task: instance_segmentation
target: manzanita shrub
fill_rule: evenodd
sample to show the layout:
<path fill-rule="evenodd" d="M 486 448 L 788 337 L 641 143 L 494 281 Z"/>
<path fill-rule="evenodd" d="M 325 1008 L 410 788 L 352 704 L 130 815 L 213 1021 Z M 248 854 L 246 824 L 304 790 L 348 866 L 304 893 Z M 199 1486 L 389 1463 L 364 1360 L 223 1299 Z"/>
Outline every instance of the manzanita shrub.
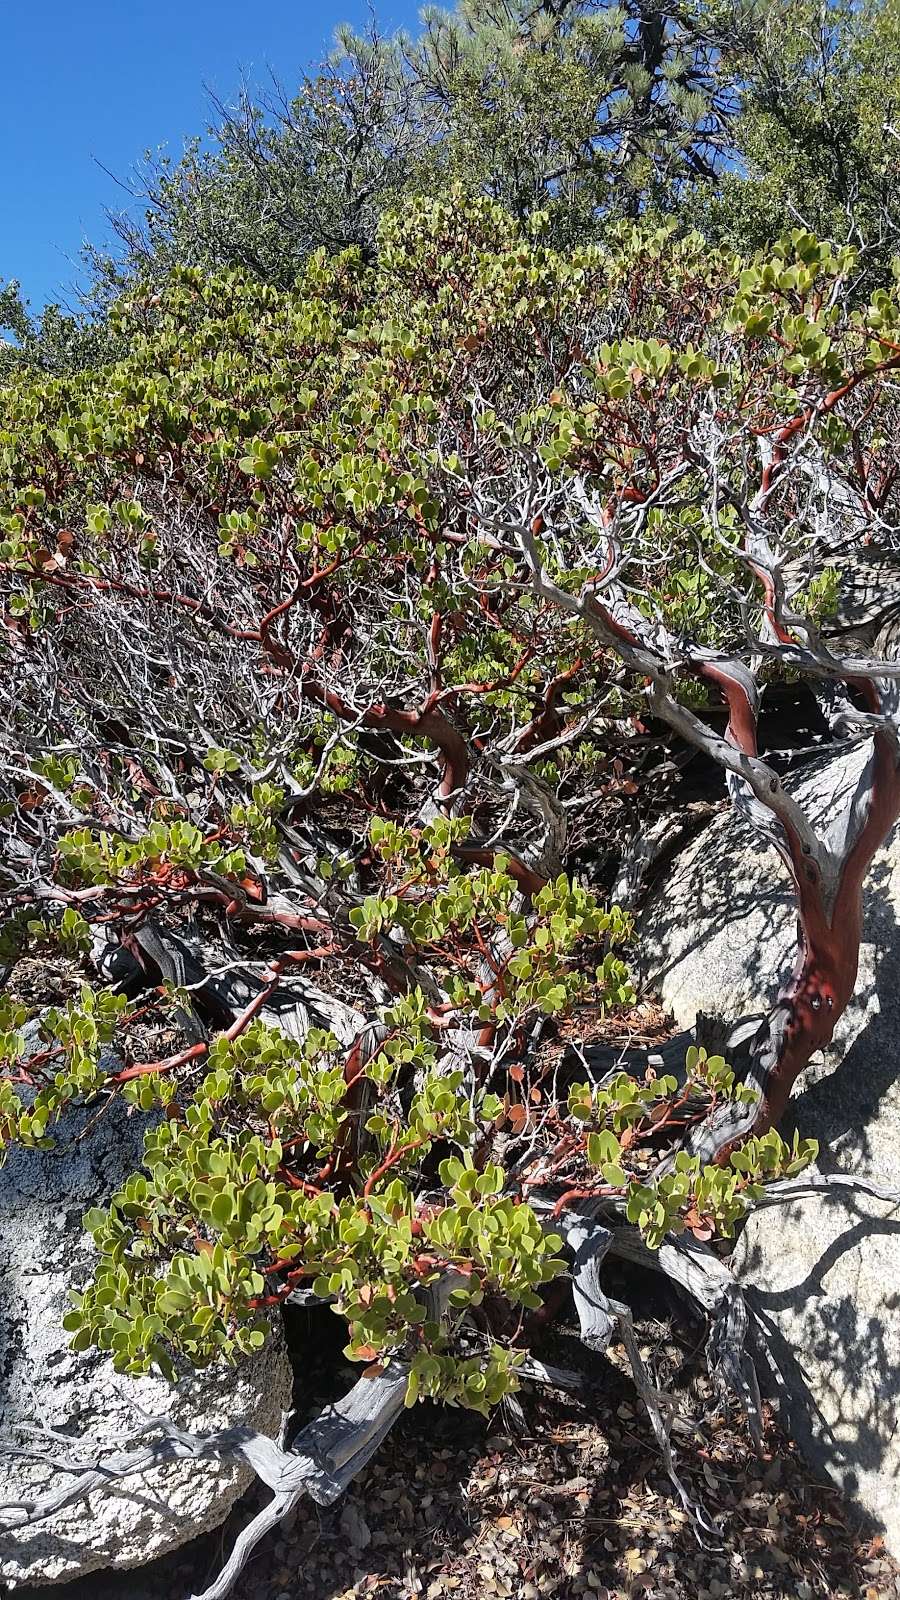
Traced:
<path fill-rule="evenodd" d="M 600 1087 L 573 1078 L 563 1103 L 540 1089 L 548 1069 L 523 1069 L 523 1043 L 537 1020 L 565 1014 L 588 993 L 594 1006 L 620 1008 L 634 998 L 618 949 L 629 934 L 627 919 L 560 875 L 536 893 L 527 914 L 502 854 L 487 869 L 456 866 L 450 852 L 468 837 L 468 820 L 438 818 L 418 831 L 374 818 L 368 841 L 383 870 L 382 893 L 367 896 L 350 916 L 361 947 L 401 933 L 406 960 L 428 958 L 448 1000 L 437 1010 L 417 986 L 378 1013 L 374 1047 L 352 1076 L 335 1035 L 312 1027 L 300 1042 L 256 1018 L 185 1056 L 177 1074 L 168 1061 L 110 1069 L 110 1048 L 129 1031 L 126 997 L 84 986 L 65 1008 L 40 1015 L 40 1049 L 25 1053 L 26 1008 L 2 1001 L 3 1142 L 51 1148 L 55 1123 L 69 1103 L 113 1090 L 150 1118 L 142 1165 L 103 1208 L 85 1216 L 99 1254 L 96 1274 L 64 1321 L 78 1350 L 96 1343 L 127 1373 L 155 1366 L 174 1376 L 177 1357 L 199 1365 L 259 1349 L 268 1335 L 271 1307 L 302 1287 L 329 1302 L 348 1325 L 347 1357 L 372 1365 L 398 1356 L 409 1364 L 408 1400 L 430 1395 L 485 1411 L 516 1384 L 517 1340 L 494 1338 L 478 1355 L 460 1351 L 454 1330 L 470 1307 L 539 1309 L 542 1288 L 566 1269 L 561 1237 L 527 1201 L 530 1190 L 559 1193 L 556 1210 L 589 1195 L 619 1206 L 653 1247 L 670 1231 L 729 1235 L 765 1179 L 799 1172 L 814 1152 L 809 1143 L 787 1149 L 775 1131 L 746 1143 L 723 1168 L 680 1153 L 671 1174 L 653 1177 L 660 1136 L 693 1103 L 747 1095 L 720 1059 L 692 1048 L 682 1078 L 608 1074 Z M 154 845 L 99 860 L 79 844 L 78 867 L 63 835 L 59 859 L 79 882 L 139 880 Z M 55 930 L 42 923 L 7 928 L 9 947 L 52 948 L 54 937 L 74 954 L 78 929 L 67 910 Z M 421 1290 L 452 1273 L 450 1322 L 429 1322 Z M 482 1062 L 475 1076 L 447 1062 L 447 1033 Z M 172 989 L 156 1002 L 163 1011 L 186 997 Z M 172 836 L 154 836 L 162 868 Z M 509 1172 L 510 1144 L 528 1153 Z M 185 839 L 178 835 L 174 855 L 182 866 Z M 496 1092 L 499 1063 L 509 1087 Z"/>
<path fill-rule="evenodd" d="M 611 1023 L 634 1003 L 625 963 L 630 919 L 579 880 L 573 865 L 641 819 L 648 751 L 673 727 L 770 803 L 814 887 L 819 859 L 755 751 L 757 688 L 744 654 L 764 687 L 809 668 L 841 677 L 815 642 L 840 593 L 841 561 L 822 557 L 822 526 L 853 545 L 895 515 L 900 306 L 888 290 L 848 310 L 854 255 L 799 231 L 747 261 L 673 228 L 624 226 L 603 245 L 551 250 L 539 215 L 523 227 L 490 203 L 456 195 L 383 219 L 374 264 L 354 253 L 313 257 L 293 290 L 179 269 L 163 289 L 134 294 L 114 312 L 122 359 L 64 378 L 15 372 L 0 393 L 0 596 L 3 961 L 9 975 L 0 1024 L 2 1142 L 44 1146 L 72 1102 L 122 1096 L 148 1121 L 144 1165 L 90 1222 L 99 1262 L 67 1319 L 77 1345 L 100 1344 L 128 1372 L 256 1349 L 275 1307 L 301 1289 L 329 1301 L 345 1321 L 353 1360 L 409 1362 L 410 1391 L 486 1408 L 513 1384 L 524 1324 L 564 1265 L 558 1218 L 582 1200 L 638 1227 L 652 1247 L 672 1231 L 727 1238 L 766 1180 L 799 1171 L 814 1151 L 769 1129 L 771 1100 L 717 1055 L 691 1050 L 678 1077 L 590 1072 L 573 1049 L 582 1015 Z M 856 968 L 793 1012 L 789 1068 L 795 1076 L 838 1015 Z M 21 999 L 16 974 L 60 948 L 77 978 L 68 1002 L 47 1012 Z M 740 1113 L 710 1159 L 675 1144 L 725 1107 Z M 206 959 L 200 979 L 165 970 L 152 951 L 188 934 Z M 129 990 L 96 981 L 104 942 L 131 955 Z M 245 1002 L 213 998 L 215 962 L 247 980 Z M 426 1290 L 452 1280 L 451 1316 L 430 1322 Z M 140 1043 L 146 1026 L 169 1028 L 173 1049 L 158 1059 Z M 854 709 L 861 736 L 883 738 L 884 713 Z M 292 1029 L 267 1002 L 293 992 Z"/>

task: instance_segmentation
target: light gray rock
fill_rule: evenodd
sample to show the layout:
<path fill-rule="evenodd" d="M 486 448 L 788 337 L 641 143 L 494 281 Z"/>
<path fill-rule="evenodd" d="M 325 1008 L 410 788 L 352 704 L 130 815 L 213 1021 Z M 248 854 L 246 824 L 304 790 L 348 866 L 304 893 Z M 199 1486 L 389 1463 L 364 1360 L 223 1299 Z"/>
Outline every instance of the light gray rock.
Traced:
<path fill-rule="evenodd" d="M 82 1110 L 66 1117 L 60 1150 L 53 1152 L 14 1151 L 0 1175 L 0 1436 L 21 1438 L 25 1429 L 40 1423 L 121 1447 L 145 1415 L 169 1414 L 190 1430 L 205 1432 L 243 1422 L 274 1435 L 291 1396 L 291 1371 L 280 1335 L 257 1357 L 238 1366 L 193 1374 L 173 1388 L 159 1376 L 132 1378 L 115 1373 L 110 1360 L 95 1350 L 74 1354 L 60 1322 L 69 1305 L 68 1290 L 89 1278 L 95 1256 L 80 1221 L 88 1206 L 104 1203 L 123 1178 L 140 1164 L 145 1119 L 127 1116 L 117 1104 L 79 1141 L 87 1117 Z M 0 1579 L 10 1586 L 56 1583 L 106 1567 L 126 1568 L 141 1565 L 218 1525 L 251 1480 L 250 1470 L 237 1463 L 196 1462 L 167 1466 L 142 1479 L 123 1480 L 35 1526 L 0 1533 Z M 0 1502 L 29 1499 L 58 1480 L 52 1467 L 0 1457 Z"/>
<path fill-rule="evenodd" d="M 790 974 L 795 952 L 796 908 L 788 874 L 776 850 L 731 810 L 721 813 L 675 860 L 640 920 L 638 944 L 642 975 L 653 983 L 681 1026 L 693 1026 L 697 1010 L 722 1014 L 730 1020 L 766 1006 L 775 998 L 781 980 Z M 837 813 L 849 803 L 868 753 L 863 745 L 844 758 L 817 762 L 789 787 L 820 834 L 826 834 Z M 857 998 L 842 1031 L 852 1030 L 861 1005 L 871 1005 L 875 958 L 867 927 Z M 892 861 L 890 846 L 878 854 L 869 875 L 869 911 L 876 914 L 881 885 Z"/>
<path fill-rule="evenodd" d="M 808 1458 L 826 1471 L 883 1525 L 891 1548 L 900 1550 L 900 1213 L 870 1199 L 834 1196 L 767 1210 L 749 1220 L 733 1257 L 781 1372 L 782 1393 L 793 1431 Z M 793 963 L 795 920 L 787 875 L 777 856 L 731 814 L 722 814 L 684 853 L 644 915 L 641 936 L 646 968 L 681 1025 L 690 1026 L 698 1009 L 733 1016 L 764 1009 Z M 787 1125 L 820 1140 L 819 1170 L 862 1173 L 900 1189 L 900 834 L 896 832 L 872 863 L 865 892 L 864 933 L 856 995 L 837 1028 L 834 1043 L 799 1079 Z M 864 752 L 819 766 L 793 786 L 796 796 L 823 828 L 854 789 Z"/>

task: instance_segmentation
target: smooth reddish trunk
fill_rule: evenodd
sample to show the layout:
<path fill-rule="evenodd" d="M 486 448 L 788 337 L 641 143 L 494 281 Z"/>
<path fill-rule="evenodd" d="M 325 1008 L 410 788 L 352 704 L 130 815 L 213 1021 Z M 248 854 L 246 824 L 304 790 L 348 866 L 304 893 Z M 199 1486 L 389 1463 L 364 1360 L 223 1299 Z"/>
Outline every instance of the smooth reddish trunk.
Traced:
<path fill-rule="evenodd" d="M 830 1044 L 836 1025 L 855 992 L 863 921 L 863 888 L 871 861 L 900 816 L 900 775 L 895 744 L 889 736 L 879 732 L 874 739 L 875 760 L 867 817 L 844 862 L 830 917 L 825 915 L 818 886 L 797 880 L 801 945 L 794 973 L 776 1002 L 776 1009 L 789 1012 L 782 1047 L 766 1081 L 754 1132 L 759 1132 L 781 1120 L 796 1079 L 809 1063 L 813 1054 Z M 874 689 L 867 685 L 867 698 L 875 702 Z"/>

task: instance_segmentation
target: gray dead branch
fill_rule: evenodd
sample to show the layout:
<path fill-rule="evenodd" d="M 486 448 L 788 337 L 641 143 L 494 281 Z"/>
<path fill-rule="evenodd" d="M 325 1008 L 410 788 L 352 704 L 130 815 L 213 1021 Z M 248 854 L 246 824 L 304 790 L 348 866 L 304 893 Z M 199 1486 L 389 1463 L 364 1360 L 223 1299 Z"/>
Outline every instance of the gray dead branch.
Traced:
<path fill-rule="evenodd" d="M 743 1291 L 727 1261 L 689 1234 L 667 1236 L 657 1251 L 648 1247 L 637 1228 L 622 1221 L 613 1202 L 587 1201 L 555 1218 L 552 1201 L 535 1198 L 531 1202 L 546 1227 L 560 1229 L 573 1256 L 572 1283 L 582 1342 L 590 1349 L 601 1352 L 607 1348 L 618 1324 L 622 1329 L 621 1313 L 601 1286 L 600 1273 L 607 1254 L 662 1274 L 710 1320 L 706 1350 L 708 1369 L 723 1391 L 736 1398 L 746 1412 L 753 1440 L 759 1446 L 762 1428 L 761 1403 L 755 1368 L 746 1347 L 752 1319 Z M 802 1180 L 789 1180 L 792 1193 L 798 1193 Z M 637 1372 L 634 1381 L 641 1392 Z"/>
<path fill-rule="evenodd" d="M 164 980 L 188 991 L 194 1012 L 189 1024 L 192 1037 L 208 1038 L 209 1032 L 196 1013 L 199 1006 L 217 1028 L 227 1029 L 262 990 L 270 986 L 264 976 L 268 963 L 258 963 L 258 972 L 249 961 L 235 959 L 233 948 L 188 924 L 179 930 L 147 919 L 133 937 L 147 965 L 125 947 L 111 942 L 98 943 L 92 955 L 99 974 L 133 994 L 155 980 L 157 972 Z M 312 1025 L 330 1029 L 341 1044 L 349 1048 L 364 1030 L 367 1018 L 353 1006 L 326 991 L 299 972 L 287 972 L 273 989 L 259 1012 L 260 1019 L 301 1043 Z"/>
<path fill-rule="evenodd" d="M 601 1087 L 604 1081 L 623 1071 L 639 1077 L 649 1069 L 659 1076 L 667 1075 L 674 1076 L 679 1085 L 685 1080 L 685 1060 L 687 1051 L 695 1042 L 695 1032 L 683 1030 L 653 1048 L 625 1043 L 592 1043 L 577 1046 L 571 1043 L 567 1045 L 564 1060 L 567 1066 L 581 1064 L 596 1089 Z"/>
<path fill-rule="evenodd" d="M 583 1390 L 585 1386 L 585 1377 L 581 1372 L 547 1363 L 529 1354 L 522 1362 L 517 1370 L 521 1377 L 564 1392 Z"/>
<path fill-rule="evenodd" d="M 664 1275 L 709 1317 L 710 1324 L 706 1350 L 708 1370 L 724 1391 L 733 1394 L 745 1410 L 754 1442 L 759 1449 L 762 1435 L 761 1403 L 756 1372 L 746 1346 L 750 1325 L 750 1314 L 744 1294 L 729 1265 L 706 1244 L 687 1234 L 679 1236 L 669 1235 L 657 1251 L 649 1249 L 636 1227 L 615 1228 L 610 1245 L 613 1254 Z"/>
<path fill-rule="evenodd" d="M 4 1453 L 50 1464 L 64 1480 L 32 1502 L 0 1505 L 0 1519 L 5 1533 L 47 1519 L 63 1507 L 129 1479 L 139 1479 L 174 1460 L 242 1458 L 274 1497 L 238 1536 L 224 1568 L 211 1586 L 193 1600 L 224 1600 L 258 1543 L 307 1493 L 318 1505 L 332 1505 L 371 1458 L 403 1410 L 408 1369 L 396 1361 L 376 1376 L 360 1378 L 343 1399 L 328 1407 L 300 1432 L 289 1451 L 267 1436 L 242 1427 L 205 1435 L 194 1435 L 177 1426 L 170 1417 L 148 1418 L 138 1430 L 131 1448 L 116 1451 L 51 1430 L 42 1430 L 49 1441 L 74 1447 L 73 1455 L 0 1441 Z"/>
<path fill-rule="evenodd" d="M 512 793 L 514 802 L 508 818 L 510 822 L 519 808 L 540 826 L 540 836 L 529 851 L 528 865 L 548 877 L 554 877 L 562 871 L 567 834 L 567 819 L 565 811 L 551 788 L 534 772 L 520 762 L 498 757 L 489 759 L 488 764 L 501 777 L 501 790 Z"/>
<path fill-rule="evenodd" d="M 891 1188 L 859 1175 L 839 1173 L 823 1174 L 805 1173 L 795 1178 L 778 1180 L 768 1185 L 758 1200 L 754 1202 L 753 1209 L 761 1209 L 774 1205 L 784 1204 L 821 1194 L 861 1194 L 884 1202 L 893 1207 L 900 1206 L 900 1190 Z"/>
<path fill-rule="evenodd" d="M 617 1328 L 628 1357 L 635 1386 L 647 1412 L 667 1474 L 701 1544 L 719 1544 L 721 1535 L 702 1503 L 693 1498 L 676 1468 L 671 1438 L 675 1409 L 672 1398 L 656 1387 L 640 1351 L 630 1308 L 624 1303 L 607 1295 L 600 1285 L 600 1270 L 605 1256 L 613 1248 L 615 1233 L 591 1216 L 575 1211 L 566 1211 L 556 1220 L 574 1256 L 572 1272 L 573 1292 L 582 1341 L 591 1350 L 604 1352 Z"/>
<path fill-rule="evenodd" d="M 647 826 L 642 826 L 629 841 L 622 854 L 618 871 L 610 892 L 610 900 L 634 912 L 641 903 L 652 881 L 718 812 L 722 808 L 718 802 L 696 801 L 678 811 L 670 811 Z"/>

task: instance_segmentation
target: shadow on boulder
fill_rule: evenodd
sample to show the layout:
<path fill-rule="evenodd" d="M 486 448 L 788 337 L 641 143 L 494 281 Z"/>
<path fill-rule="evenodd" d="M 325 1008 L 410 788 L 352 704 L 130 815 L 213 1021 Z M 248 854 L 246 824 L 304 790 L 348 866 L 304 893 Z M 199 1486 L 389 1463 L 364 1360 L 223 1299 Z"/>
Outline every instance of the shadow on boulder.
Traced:
<path fill-rule="evenodd" d="M 735 1249 L 734 1261 L 759 1319 L 759 1337 L 778 1369 L 777 1384 L 802 1449 L 883 1524 L 891 1547 L 900 1551 L 900 1217 L 873 1198 L 841 1194 L 811 1198 L 751 1216 Z M 794 962 L 796 913 L 787 873 L 776 853 L 730 813 L 714 822 L 679 859 L 642 918 L 640 941 L 644 973 L 682 1027 L 692 1026 L 699 1011 L 735 1018 L 770 1005 Z M 864 922 L 856 993 L 835 1030 L 834 1042 L 801 1076 L 783 1132 L 793 1128 L 820 1141 L 819 1170 L 861 1174 L 900 1189 L 900 835 L 895 832 L 874 859 L 864 891 Z M 792 790 L 821 832 L 852 792 L 864 751 L 806 772 Z"/>

